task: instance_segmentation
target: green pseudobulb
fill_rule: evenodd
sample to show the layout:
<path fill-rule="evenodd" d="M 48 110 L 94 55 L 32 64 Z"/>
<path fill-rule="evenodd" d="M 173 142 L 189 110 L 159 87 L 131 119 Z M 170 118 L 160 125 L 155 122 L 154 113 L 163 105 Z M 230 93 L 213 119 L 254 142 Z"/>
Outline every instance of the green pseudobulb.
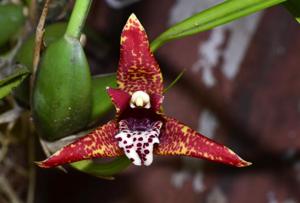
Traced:
<path fill-rule="evenodd" d="M 42 138 L 51 141 L 61 138 L 78 131 L 86 126 L 89 121 L 90 117 L 92 101 L 92 94 L 91 77 L 88 63 L 80 42 L 76 39 L 64 36 L 57 41 L 49 45 L 42 57 L 37 75 L 32 99 L 33 117 L 38 131 Z"/>

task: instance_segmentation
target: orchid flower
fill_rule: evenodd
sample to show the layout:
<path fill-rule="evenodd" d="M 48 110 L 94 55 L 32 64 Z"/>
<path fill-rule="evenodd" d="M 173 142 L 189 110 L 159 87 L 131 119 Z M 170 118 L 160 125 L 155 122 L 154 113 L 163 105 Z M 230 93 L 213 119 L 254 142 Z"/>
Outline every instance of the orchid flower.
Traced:
<path fill-rule="evenodd" d="M 38 163 L 39 167 L 49 168 L 64 164 L 92 158 L 110 158 L 125 155 L 131 160 L 134 165 L 142 165 L 149 166 L 153 161 L 153 154 L 158 155 L 181 155 L 204 159 L 240 167 L 244 167 L 252 164 L 242 159 L 230 149 L 222 145 L 215 142 L 173 118 L 166 116 L 163 112 L 162 108 L 163 98 L 163 79 L 159 66 L 150 50 L 148 39 L 144 29 L 133 13 L 129 18 L 121 34 L 121 42 L 120 59 L 117 74 L 117 80 L 118 88 L 112 88 L 108 87 L 107 91 L 116 109 L 116 117 L 112 120 L 96 129 L 85 136 L 59 150 L 47 159 Z"/>

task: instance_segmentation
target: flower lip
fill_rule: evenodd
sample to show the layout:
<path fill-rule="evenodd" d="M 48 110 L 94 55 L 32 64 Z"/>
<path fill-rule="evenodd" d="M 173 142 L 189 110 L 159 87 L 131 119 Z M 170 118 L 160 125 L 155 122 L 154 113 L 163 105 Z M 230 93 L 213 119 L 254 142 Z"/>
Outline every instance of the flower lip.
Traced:
<path fill-rule="evenodd" d="M 154 126 L 156 121 L 158 121 L 162 122 L 162 121 L 150 118 L 144 117 L 146 118 L 140 118 L 128 117 L 130 118 L 123 119 L 121 123 L 122 123 L 124 124 L 124 120 L 126 124 L 126 129 L 134 131 L 146 131 L 150 129 Z M 121 126 L 120 124 L 119 129 L 122 130 L 122 125 Z"/>
<path fill-rule="evenodd" d="M 137 118 L 127 118 L 129 119 L 119 121 L 119 130 L 118 134 L 114 137 L 118 140 L 118 144 L 120 148 L 124 151 L 125 155 L 131 160 L 133 164 L 139 166 L 143 165 L 148 166 L 152 164 L 153 158 L 153 149 L 154 145 L 159 143 L 160 130 L 163 124 L 162 121 L 151 120 L 147 118 L 135 119 Z"/>
<path fill-rule="evenodd" d="M 120 116 L 118 121 L 119 127 L 118 126 L 119 132 L 115 136 L 118 142 L 118 146 L 122 149 L 127 157 L 131 160 L 133 164 L 139 166 L 143 165 L 148 166 L 152 164 L 153 158 L 153 154 L 154 146 L 159 143 L 160 131 L 163 125 L 164 121 L 163 117 L 156 112 L 153 108 L 148 109 L 144 108 L 131 108 L 128 106 L 125 110 Z"/>

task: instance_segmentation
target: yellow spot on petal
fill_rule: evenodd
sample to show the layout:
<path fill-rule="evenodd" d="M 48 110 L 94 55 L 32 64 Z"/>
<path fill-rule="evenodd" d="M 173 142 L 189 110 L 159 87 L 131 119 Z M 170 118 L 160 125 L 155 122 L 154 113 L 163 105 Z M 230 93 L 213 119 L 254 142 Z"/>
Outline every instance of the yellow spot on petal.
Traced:
<path fill-rule="evenodd" d="M 206 159 L 207 158 L 209 157 L 208 153 L 205 152 L 203 155 Z"/>
<path fill-rule="evenodd" d="M 120 44 L 123 44 L 127 39 L 127 37 L 125 36 L 121 36 L 120 40 Z"/>
<path fill-rule="evenodd" d="M 139 29 L 143 31 L 144 29 L 143 27 L 134 13 L 132 13 L 129 18 L 125 26 L 125 29 L 130 29 L 131 26 L 136 26 L 134 27 L 138 26 Z M 131 22 L 134 22 L 138 25 L 136 25 Z"/>
<path fill-rule="evenodd" d="M 180 152 L 178 153 L 183 154 L 187 154 L 188 150 L 188 149 L 183 142 L 180 142 L 179 145 Z"/>
<path fill-rule="evenodd" d="M 100 154 L 104 154 L 104 149 L 102 148 L 95 150 L 92 152 L 93 156 Z"/>
<path fill-rule="evenodd" d="M 120 89 L 124 89 L 125 87 L 124 83 L 122 82 L 118 82 L 118 85 Z"/>
<path fill-rule="evenodd" d="M 185 135 L 188 131 L 188 128 L 189 127 L 185 126 L 182 128 L 182 131 Z"/>

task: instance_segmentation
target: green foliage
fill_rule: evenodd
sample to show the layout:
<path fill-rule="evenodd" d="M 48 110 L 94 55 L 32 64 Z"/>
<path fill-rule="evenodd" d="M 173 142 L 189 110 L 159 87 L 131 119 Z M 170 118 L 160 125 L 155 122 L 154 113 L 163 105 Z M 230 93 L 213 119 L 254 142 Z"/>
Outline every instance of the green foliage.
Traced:
<path fill-rule="evenodd" d="M 14 73 L 7 77 L 1 80 L 0 81 L 0 99 L 1 99 L 6 96 L 11 92 L 13 88 L 17 87 L 29 74 L 29 72 L 27 68 L 23 67 L 22 68 L 18 68 Z"/>
<path fill-rule="evenodd" d="M 32 70 L 33 58 L 34 47 L 35 39 L 35 35 L 33 34 L 26 40 L 20 48 L 16 56 L 15 61 L 27 67 L 30 71 Z M 56 41 L 61 37 L 62 37 L 66 29 L 67 24 L 64 22 L 60 22 L 62 23 L 57 23 L 50 25 L 45 28 L 44 39 L 44 43 L 45 47 L 47 47 L 52 43 Z M 18 102 L 22 104 L 24 106 L 29 107 L 29 78 L 27 78 L 15 89 L 14 94 L 14 95 Z"/>
<path fill-rule="evenodd" d="M 232 21 L 253 13 L 264 9 L 277 4 L 284 2 L 286 0 L 228 0 L 192 16 L 183 21 L 178 23 L 170 28 L 164 32 L 151 43 L 151 50 L 154 51 L 161 46 L 167 42 L 173 40 L 196 34 L 200 32 L 208 30 L 218 26 Z"/>
<path fill-rule="evenodd" d="M 99 164 L 97 164 L 91 160 L 86 160 L 72 163 L 71 166 L 78 170 L 88 174 L 102 178 L 112 178 L 112 176 L 128 167 L 129 166 L 131 162 L 126 156 L 117 158 L 113 161 L 105 163 Z"/>
<path fill-rule="evenodd" d="M 298 0 L 287 0 L 287 1 L 283 3 L 283 4 L 295 18 L 298 23 L 300 23 L 300 1 Z"/>
<path fill-rule="evenodd" d="M 16 56 L 16 62 L 20 63 L 24 65 L 30 70 L 32 70 L 33 53 L 34 51 L 35 36 L 33 33 L 23 44 L 19 50 Z M 43 37 L 45 47 L 47 47 L 52 43 L 56 41 L 64 35 L 66 28 L 67 24 L 65 22 L 61 22 L 59 23 L 55 23 L 50 25 L 45 28 L 44 39 Z"/>
<path fill-rule="evenodd" d="M 92 79 L 92 97 L 93 101 L 91 117 L 91 121 L 97 120 L 98 119 L 110 110 L 113 106 L 111 100 L 106 91 L 106 87 L 116 87 L 116 75 L 117 74 L 113 73 L 111 74 L 107 74 L 94 76 Z"/>
<path fill-rule="evenodd" d="M 6 43 L 12 36 L 16 35 L 17 31 L 20 29 L 23 24 L 25 20 L 25 18 L 23 14 L 23 10 L 22 6 L 11 4 L 7 4 L 3 5 L 0 5 L 0 26 L 1 30 L 0 39 L 0 46 Z"/>

